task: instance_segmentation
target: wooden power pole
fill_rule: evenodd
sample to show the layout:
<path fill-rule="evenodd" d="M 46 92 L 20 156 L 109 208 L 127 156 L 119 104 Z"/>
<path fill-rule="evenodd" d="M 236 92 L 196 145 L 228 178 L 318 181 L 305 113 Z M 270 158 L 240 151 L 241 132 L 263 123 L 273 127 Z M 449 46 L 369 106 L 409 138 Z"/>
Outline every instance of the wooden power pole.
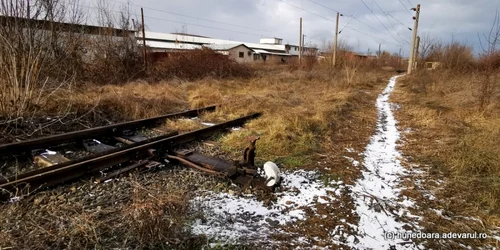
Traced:
<path fill-rule="evenodd" d="M 143 8 L 141 8 L 141 13 L 142 25 L 141 29 L 142 29 L 143 49 L 143 53 L 144 65 L 145 70 L 147 70 L 147 50 L 146 46 L 145 31 L 144 15 Z"/>
<path fill-rule="evenodd" d="M 413 34 L 409 60 L 407 73 L 410 75 L 414 67 L 415 55 L 414 56 L 416 41 L 418 26 L 420 10 L 420 4 L 418 4 L 416 8 L 412 8 L 412 10 L 416 11 L 416 15 L 414 18 L 415 21 L 414 24 Z"/>
<path fill-rule="evenodd" d="M 335 37 L 334 42 L 333 56 L 332 63 L 333 67 L 335 67 L 336 63 L 336 59 L 338 43 L 338 37 L 339 19 L 340 13 L 337 12 L 336 21 Z"/>
<path fill-rule="evenodd" d="M 302 34 L 302 16 L 300 19 L 300 29 L 299 44 L 299 64 L 301 63 L 302 57 L 302 49 L 303 51 L 302 44 L 302 37 L 303 39 Z"/>

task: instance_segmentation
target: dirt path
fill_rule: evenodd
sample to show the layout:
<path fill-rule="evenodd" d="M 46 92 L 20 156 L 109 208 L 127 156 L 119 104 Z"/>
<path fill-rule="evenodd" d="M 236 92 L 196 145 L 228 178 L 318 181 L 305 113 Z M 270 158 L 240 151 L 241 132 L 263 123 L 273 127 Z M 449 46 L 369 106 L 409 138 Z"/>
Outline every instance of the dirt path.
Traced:
<path fill-rule="evenodd" d="M 390 247 L 398 249 L 411 249 L 416 248 L 412 242 L 398 238 L 396 234 L 415 231 L 415 227 L 411 221 L 419 218 L 410 214 L 409 207 L 415 207 L 415 203 L 406 197 L 400 197 L 401 192 L 400 181 L 407 173 L 400 162 L 401 155 L 397 148 L 400 134 L 396 126 L 397 122 L 392 112 L 393 105 L 388 101 L 391 93 L 395 87 L 396 79 L 400 76 L 395 76 L 390 79 L 389 83 L 377 100 L 378 120 L 376 130 L 365 150 L 362 165 L 362 176 L 352 188 L 352 195 L 356 205 L 356 212 L 360 218 L 358 226 L 358 241 L 351 242 L 351 247 L 358 248 L 390 249 Z"/>
<path fill-rule="evenodd" d="M 193 225 L 194 232 L 222 242 L 252 242 L 260 245 L 266 242 L 267 246 L 286 246 L 332 248 L 336 245 L 356 249 L 415 249 L 419 248 L 411 241 L 397 238 L 396 233 L 415 232 L 418 228 L 415 222 L 420 218 L 411 214 L 408 208 L 415 207 L 415 203 L 401 193 L 402 189 L 400 181 L 409 174 L 401 164 L 399 159 L 401 155 L 397 148 L 400 136 L 392 110 L 395 106 L 388 101 L 391 93 L 395 87 L 397 76 L 390 78 L 388 85 L 378 97 L 376 104 L 378 119 L 375 131 L 362 154 L 362 177 L 352 185 L 346 185 L 340 181 L 320 181 L 321 176 L 318 172 L 298 170 L 283 172 L 284 182 L 281 191 L 276 193 L 276 201 L 270 205 L 256 199 L 251 195 L 241 196 L 232 194 L 208 192 L 194 199 L 192 205 L 205 215 Z M 317 241 L 311 241 L 299 234 L 282 230 L 288 226 L 297 226 L 315 216 L 332 217 L 340 217 L 339 210 L 349 207 L 345 201 L 345 194 L 348 200 L 353 200 L 355 205 L 351 214 L 360 219 L 357 225 L 346 222 L 346 218 L 339 218 L 340 222 L 347 224 L 347 228 L 340 225 L 329 231 L 327 238 L 319 246 Z M 317 210 L 321 207 L 335 205 L 331 214 L 318 214 Z M 342 156 L 351 161 L 354 168 L 360 168 L 359 162 L 347 156 Z M 346 152 L 353 153 L 353 149 L 346 147 Z"/>

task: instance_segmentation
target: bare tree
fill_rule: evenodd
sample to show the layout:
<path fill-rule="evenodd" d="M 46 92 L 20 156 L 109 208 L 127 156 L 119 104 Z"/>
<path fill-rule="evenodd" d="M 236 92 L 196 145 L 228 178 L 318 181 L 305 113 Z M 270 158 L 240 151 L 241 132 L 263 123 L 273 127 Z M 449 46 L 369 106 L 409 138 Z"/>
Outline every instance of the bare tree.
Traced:
<path fill-rule="evenodd" d="M 439 42 L 439 40 L 431 33 L 427 32 L 420 35 L 419 56 L 421 61 L 429 61 L 430 57 L 430 56 L 435 48 Z"/>
<path fill-rule="evenodd" d="M 500 12 L 498 8 L 495 13 L 495 16 L 490 30 L 488 34 L 483 34 L 483 38 L 482 40 L 480 36 L 479 38 L 480 42 L 480 45 L 482 49 L 485 54 L 490 55 L 496 52 L 498 48 L 496 47 L 500 45 Z"/>

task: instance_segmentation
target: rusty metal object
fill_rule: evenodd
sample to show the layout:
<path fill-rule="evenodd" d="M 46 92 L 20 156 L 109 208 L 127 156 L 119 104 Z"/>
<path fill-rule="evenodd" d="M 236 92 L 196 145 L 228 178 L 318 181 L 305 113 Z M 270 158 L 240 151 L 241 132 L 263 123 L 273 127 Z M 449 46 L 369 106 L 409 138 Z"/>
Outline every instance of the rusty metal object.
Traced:
<path fill-rule="evenodd" d="M 174 153 L 178 156 L 182 158 L 200 166 L 206 169 L 217 172 L 222 173 L 229 177 L 236 175 L 236 167 L 231 163 L 217 158 L 211 157 L 206 156 L 196 152 L 188 151 L 180 151 Z"/>
<path fill-rule="evenodd" d="M 38 167 L 43 168 L 59 164 L 70 161 L 70 160 L 58 152 L 47 150 L 42 150 L 44 151 L 40 151 L 34 152 L 35 156 L 34 157 L 34 162 Z"/>
<path fill-rule="evenodd" d="M 260 112 L 249 115 L 213 126 L 174 136 L 161 136 L 137 143 L 94 155 L 89 156 L 67 162 L 9 177 L 1 177 L 0 182 L 0 189 L 13 190 L 23 190 L 28 193 L 39 189 L 57 184 L 77 178 L 87 173 L 99 171 L 106 168 L 136 159 L 147 158 L 147 150 L 152 149 L 165 150 L 181 144 L 193 141 L 193 140 L 202 139 L 233 126 L 240 125 L 248 120 L 260 117 Z"/>
<path fill-rule="evenodd" d="M 254 165 L 255 151 L 255 143 L 261 137 L 251 137 L 247 139 L 251 144 L 244 150 L 244 161 L 241 165 L 239 161 L 231 162 L 216 158 L 203 155 L 191 150 L 182 150 L 175 152 L 175 156 L 169 154 L 168 159 L 174 159 L 188 166 L 210 174 L 227 177 L 233 182 L 240 185 L 245 189 L 249 188 L 250 186 L 268 190 L 272 190 L 274 185 L 267 185 L 271 181 L 258 175 Z M 280 177 L 272 177 L 278 179 Z M 278 182 L 274 181 L 273 184 Z"/>
<path fill-rule="evenodd" d="M 179 156 L 167 155 L 167 158 L 176 160 L 186 165 L 204 172 L 208 172 L 207 173 L 223 177 L 227 176 L 223 173 L 219 172 L 215 170 L 210 169 L 197 165 L 197 164 L 185 159 L 184 158 Z"/>
<path fill-rule="evenodd" d="M 244 164 L 248 165 L 250 167 L 255 167 L 254 158 L 255 160 L 255 147 L 256 141 L 260 139 L 260 137 L 258 136 L 254 136 L 247 138 L 247 142 L 248 140 L 250 143 L 248 147 L 244 150 Z"/>

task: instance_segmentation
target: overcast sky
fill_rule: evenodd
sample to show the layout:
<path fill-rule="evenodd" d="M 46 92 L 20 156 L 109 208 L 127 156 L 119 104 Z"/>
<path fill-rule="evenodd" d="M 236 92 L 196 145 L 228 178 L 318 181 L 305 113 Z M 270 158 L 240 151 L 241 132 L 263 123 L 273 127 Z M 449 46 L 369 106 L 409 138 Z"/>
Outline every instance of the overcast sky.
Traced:
<path fill-rule="evenodd" d="M 169 33 L 174 32 L 183 32 L 216 38 L 258 43 L 260 37 L 276 37 L 283 38 L 283 43 L 298 44 L 299 36 L 299 18 L 303 17 L 303 29 L 306 45 L 312 44 L 321 48 L 325 41 L 332 41 L 334 36 L 336 10 L 341 13 L 339 28 L 342 31 L 338 38 L 346 40 L 356 51 L 364 53 L 377 51 L 380 43 L 384 51 L 397 52 L 401 49 L 407 57 L 412 33 L 407 27 L 413 28 L 412 16 L 415 12 L 408 10 L 420 3 L 421 7 L 419 35 L 431 34 L 445 42 L 455 40 L 468 43 L 478 47 L 478 34 L 488 33 L 494 18 L 496 9 L 500 7 L 500 0 L 419 0 L 348 0 L 128 0 L 133 15 L 140 16 L 140 6 L 144 7 L 146 27 L 148 31 Z M 108 2 L 114 10 L 120 9 L 120 2 L 127 2 L 127 0 L 112 0 Z M 85 5 L 95 5 L 95 0 L 82 0 Z"/>

